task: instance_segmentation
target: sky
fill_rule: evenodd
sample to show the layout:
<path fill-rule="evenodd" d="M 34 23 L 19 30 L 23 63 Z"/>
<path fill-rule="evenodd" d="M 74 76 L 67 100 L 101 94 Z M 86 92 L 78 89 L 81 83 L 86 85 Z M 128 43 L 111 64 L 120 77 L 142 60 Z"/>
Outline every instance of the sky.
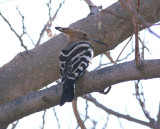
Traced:
<path fill-rule="evenodd" d="M 39 33 L 48 19 L 48 10 L 46 4 L 47 0 L 10 0 L 4 3 L 4 0 L 0 0 L 0 10 L 3 15 L 9 20 L 15 30 L 20 34 L 22 31 L 21 22 L 21 18 L 18 13 L 16 9 L 17 6 L 22 13 L 25 17 L 25 24 L 28 32 L 32 37 L 34 42 L 36 42 L 39 36 Z M 108 95 L 103 95 L 96 93 L 93 94 L 94 98 L 95 96 L 99 102 L 103 103 L 107 107 L 125 114 L 129 113 L 128 114 L 136 118 L 146 120 L 142 113 L 138 102 L 137 102 L 133 93 L 135 93 L 134 84 L 133 80 L 125 83 L 116 84 Z M 53 33 L 57 34 L 60 33 L 53 28 L 56 26 L 68 27 L 72 23 L 76 21 L 86 17 L 89 13 L 89 9 L 87 4 L 82 0 L 66 0 L 64 4 L 58 14 L 56 19 L 53 23 L 52 30 Z M 18 53 L 25 50 L 20 45 L 19 41 L 1 17 L 0 18 L 0 66 L 2 66 L 8 62 Z M 146 100 L 147 108 L 150 111 L 151 115 L 155 117 L 157 113 L 160 95 L 158 91 L 160 91 L 160 79 L 151 79 L 146 81 L 142 81 Z M 72 129 L 76 128 L 76 121 L 72 109 L 71 103 L 67 103 L 62 107 L 56 106 L 55 109 L 60 122 L 61 129 L 65 129 L 68 128 Z M 150 50 L 150 53 L 145 50 L 145 59 L 159 59 L 160 55 L 160 48 L 159 39 L 150 33 L 147 30 L 140 33 L 142 40 L 145 35 L 145 41 L 147 46 Z M 42 119 L 43 111 L 24 118 L 20 121 L 16 129 L 38 129 L 42 127 Z M 99 121 L 96 128 L 101 129 L 106 121 L 108 114 L 100 109 L 96 108 L 93 104 L 89 103 L 89 112 L 88 112 L 92 119 Z M 45 122 L 46 122 L 45 127 L 47 129 L 57 129 L 58 127 L 52 107 L 48 110 L 47 110 Z M 121 129 L 120 121 L 115 116 L 110 115 L 108 124 L 106 129 Z M 120 119 L 122 126 L 125 128 L 136 129 L 134 128 L 148 129 L 147 127 L 124 120 Z M 115 0 L 93 0 L 92 2 L 98 6 L 102 5 L 103 9 L 110 5 L 117 1 Z M 114 49 L 110 51 L 113 58 L 115 60 L 126 43 L 128 39 Z M 77 108 L 81 111 L 82 117 L 85 113 L 85 101 L 79 97 L 78 102 L 81 106 Z M 90 66 L 89 70 L 93 70 L 94 68 L 98 66 L 100 57 L 96 57 L 93 61 L 92 66 Z M 26 35 L 24 38 L 24 42 L 28 47 L 30 49 L 34 48 L 34 46 Z M 53 0 L 53 14 L 55 12 L 62 0 Z M 122 55 L 123 58 L 127 53 L 131 51 L 131 45 L 128 45 Z M 151 28 L 160 35 L 159 31 L 160 27 L 156 26 Z M 85 123 L 88 127 L 92 128 L 93 124 L 89 120 Z M 109 61 L 104 55 L 102 63 L 108 63 Z M 125 61 L 134 59 L 134 53 Z M 42 39 L 42 43 L 47 40 L 46 34 Z M 10 125 L 8 129 L 12 128 Z"/>

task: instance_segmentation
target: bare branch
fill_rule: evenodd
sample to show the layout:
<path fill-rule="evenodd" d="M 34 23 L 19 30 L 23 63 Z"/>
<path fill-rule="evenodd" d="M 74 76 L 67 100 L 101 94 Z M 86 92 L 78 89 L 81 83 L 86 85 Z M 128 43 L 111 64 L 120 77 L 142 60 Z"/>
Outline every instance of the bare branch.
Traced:
<path fill-rule="evenodd" d="M 77 99 L 74 99 L 72 102 L 72 106 L 74 113 L 75 116 L 77 120 L 77 122 L 81 129 L 86 129 L 86 128 L 83 121 L 80 116 L 77 108 Z"/>
<path fill-rule="evenodd" d="M 112 57 L 111 57 L 109 52 L 106 52 L 105 54 L 111 62 L 111 63 L 116 64 L 116 60 L 115 62 Z"/>
<path fill-rule="evenodd" d="M 63 0 L 62 3 L 60 3 L 58 8 L 55 13 L 52 19 L 55 19 L 62 6 L 65 2 L 65 0 Z"/>
<path fill-rule="evenodd" d="M 133 35 L 129 38 L 129 40 L 128 41 L 121 51 L 115 62 L 116 62 L 120 59 L 119 58 L 124 50 L 132 39 Z"/>
<path fill-rule="evenodd" d="M 24 22 L 24 17 L 18 8 L 18 5 L 16 8 L 19 13 L 20 17 L 21 15 L 22 21 L 22 33 L 20 37 L 22 38 L 22 36 L 26 34 L 34 46 L 35 46 L 35 45 L 32 38 L 31 38 L 26 29 Z"/>
<path fill-rule="evenodd" d="M 155 121 L 153 118 L 152 119 L 149 113 L 146 109 L 145 102 L 144 94 L 141 90 L 141 94 L 139 90 L 139 85 L 138 85 L 140 81 L 136 81 L 138 82 L 135 81 L 135 82 L 136 96 L 137 99 L 141 107 L 143 112 L 146 117 L 147 118 L 151 121 L 149 122 L 152 123 Z M 143 101 L 141 98 L 142 95 Z"/>
<path fill-rule="evenodd" d="M 21 43 L 21 46 L 27 51 L 28 51 L 27 47 L 24 45 L 22 37 L 18 35 L 18 34 L 13 28 L 7 19 L 3 16 L 1 12 L 0 11 L 0 15 L 3 19 L 8 25 L 12 31 L 17 37 Z"/>
<path fill-rule="evenodd" d="M 53 37 L 52 33 L 50 29 L 52 25 L 52 23 L 55 19 L 58 13 L 65 1 L 65 0 L 61 3 L 60 4 L 54 15 L 51 17 L 51 6 L 50 8 L 51 4 L 51 0 L 50 0 L 48 4 L 47 4 L 49 11 L 49 19 L 46 24 L 46 26 L 45 24 L 41 32 L 38 40 L 36 45 L 37 47 L 40 43 L 41 39 L 44 34 L 45 30 L 46 31 L 49 37 L 52 38 Z"/>
<path fill-rule="evenodd" d="M 142 46 L 142 50 L 141 54 L 143 61 L 145 59 L 144 56 L 145 55 L 144 52 L 145 48 L 151 55 L 150 49 L 149 51 L 149 47 L 148 49 L 147 46 L 145 44 L 144 39 L 142 42 L 142 40 L 139 36 L 139 41 L 141 42 Z"/>
<path fill-rule="evenodd" d="M 124 129 L 124 128 L 119 117 L 118 118 L 119 124 L 122 129 Z"/>
<path fill-rule="evenodd" d="M 86 102 L 85 114 L 85 118 L 84 122 L 89 118 L 88 113 L 88 109 L 89 105 L 88 104 L 88 100 L 86 100 L 85 104 Z"/>
<path fill-rule="evenodd" d="M 144 121 L 131 117 L 132 116 L 122 114 L 107 108 L 108 107 L 106 107 L 99 103 L 96 99 L 91 96 L 83 96 L 83 98 L 89 100 L 90 101 L 98 107 L 103 110 L 110 114 L 114 115 L 120 118 L 121 118 L 134 122 L 141 124 L 146 126 L 151 127 L 150 123 Z"/>
<path fill-rule="evenodd" d="M 24 17 L 18 8 L 18 5 L 16 8 L 19 13 L 19 14 L 22 18 L 22 27 L 23 31 L 20 37 L 22 38 L 23 35 L 26 34 L 26 29 L 24 23 Z"/>
<path fill-rule="evenodd" d="M 11 129 L 15 129 L 19 122 L 19 120 L 15 121 L 17 122 L 12 123 L 12 125 Z"/>
<path fill-rule="evenodd" d="M 57 115 L 55 108 L 53 106 L 53 111 L 58 125 L 58 129 L 60 129 L 60 123 L 58 118 Z"/>
<path fill-rule="evenodd" d="M 133 47 L 130 49 L 132 49 L 131 52 L 129 52 L 126 56 L 121 59 L 120 58 L 117 62 L 123 61 L 124 60 L 128 58 L 134 51 Z M 99 68 L 99 65 L 96 69 L 103 67 L 108 66 L 108 65 L 114 63 L 113 62 L 109 63 L 101 64 L 101 66 Z"/>
<path fill-rule="evenodd" d="M 48 110 L 44 110 L 42 118 L 42 125 L 41 129 L 44 129 L 45 123 L 45 119 L 46 111 Z"/>
<path fill-rule="evenodd" d="M 151 34 L 152 34 L 158 38 L 160 39 L 160 36 L 154 32 L 149 28 L 147 28 Z"/>
<path fill-rule="evenodd" d="M 105 122 L 103 129 L 106 129 L 109 121 L 110 114 L 109 113 L 106 120 L 106 124 Z M 86 100 L 87 100 L 87 99 L 86 98 Z"/>
<path fill-rule="evenodd" d="M 46 26 L 45 24 L 41 32 L 38 40 L 36 45 L 37 47 L 40 43 L 42 37 L 47 27 L 47 23 Z"/>

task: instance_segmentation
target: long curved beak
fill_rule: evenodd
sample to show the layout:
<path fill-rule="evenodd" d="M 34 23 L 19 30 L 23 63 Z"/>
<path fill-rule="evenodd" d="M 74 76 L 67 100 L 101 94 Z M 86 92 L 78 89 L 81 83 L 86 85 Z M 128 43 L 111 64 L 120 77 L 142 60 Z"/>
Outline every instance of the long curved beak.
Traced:
<path fill-rule="evenodd" d="M 109 45 L 104 43 L 105 42 L 101 42 L 101 41 L 90 38 L 90 40 L 103 45 L 107 47 L 109 47 Z"/>

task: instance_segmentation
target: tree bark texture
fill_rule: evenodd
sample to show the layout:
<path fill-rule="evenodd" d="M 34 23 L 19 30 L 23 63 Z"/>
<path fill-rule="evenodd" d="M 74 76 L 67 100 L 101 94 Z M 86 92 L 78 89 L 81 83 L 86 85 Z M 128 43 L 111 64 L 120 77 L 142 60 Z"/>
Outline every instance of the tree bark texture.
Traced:
<path fill-rule="evenodd" d="M 0 68 L 0 104 L 2 104 L 20 96 L 28 94 L 29 92 L 38 90 L 56 80 L 60 77 L 59 72 L 59 53 L 61 49 L 65 47 L 67 40 L 66 36 L 61 34 L 51 39 L 46 42 L 27 52 L 23 52 L 14 57 L 11 61 Z M 133 24 L 129 21 L 119 18 L 113 15 L 108 14 L 107 11 L 110 11 L 117 15 L 131 19 L 130 15 L 122 8 L 119 2 L 118 2 L 103 10 L 97 14 L 93 15 L 78 21 L 69 26 L 80 29 L 86 31 L 91 37 L 101 41 L 106 42 L 109 46 L 109 48 L 103 47 L 103 46 L 92 43 L 92 45 L 94 48 L 95 56 L 115 48 L 119 44 L 127 38 L 133 34 L 134 28 Z M 160 0 L 141 0 L 140 16 L 143 16 L 146 21 L 150 23 L 155 23 L 160 21 Z M 78 96 L 84 93 L 89 93 L 90 89 L 86 87 L 90 85 L 89 84 L 86 77 L 84 85 L 86 86 L 80 88 L 77 94 Z M 104 88 L 106 86 L 102 85 L 99 89 L 95 88 L 93 91 L 99 90 Z M 54 96 L 53 98 L 57 105 L 58 104 L 59 96 L 57 100 Z M 108 80 L 106 84 L 111 84 L 109 83 L 113 81 L 106 78 Z M 140 31 L 146 27 L 141 26 Z M 58 87 L 56 86 L 57 92 L 59 93 Z M 134 3 L 135 0 L 130 0 Z M 100 82 L 101 85 L 105 82 Z M 151 74 L 147 72 L 148 76 Z M 142 78 L 143 76 L 142 72 L 141 74 Z M 136 77 L 132 80 L 137 79 Z M 3 110 L 0 108 L 1 112 Z M 124 79 L 126 81 L 128 80 Z M 85 90 L 88 89 L 88 91 Z M 115 67 L 117 66 L 112 66 Z M 38 107 L 41 108 L 43 107 Z"/>
<path fill-rule="evenodd" d="M 160 77 L 160 59 L 158 60 L 147 60 L 143 62 L 144 66 L 144 67 L 143 71 L 141 71 L 137 70 L 136 65 L 134 59 L 133 61 L 127 62 L 104 68 L 94 71 L 86 73 L 83 77 L 78 80 L 76 84 L 76 91 L 75 93 L 76 97 L 89 93 L 103 90 L 109 86 L 122 82 L 131 80 L 135 80 L 156 78 Z M 19 97 L 8 102 L 4 104 L 0 105 L 0 127 L 2 127 L 14 121 L 36 112 L 58 105 L 60 100 L 62 91 L 62 87 L 61 84 L 59 84 L 43 90 L 32 92 L 24 96 Z"/>

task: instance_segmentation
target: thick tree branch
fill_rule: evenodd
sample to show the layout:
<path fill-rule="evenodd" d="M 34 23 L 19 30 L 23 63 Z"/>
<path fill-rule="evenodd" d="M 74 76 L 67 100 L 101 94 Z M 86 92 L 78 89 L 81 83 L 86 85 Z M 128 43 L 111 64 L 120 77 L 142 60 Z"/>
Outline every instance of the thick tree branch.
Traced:
<path fill-rule="evenodd" d="M 24 52 L 19 54 L 11 61 L 0 68 L 0 104 L 4 103 L 12 99 L 26 94 L 31 91 L 35 91 L 56 80 L 59 78 L 59 61 L 58 56 L 61 49 L 64 48 L 67 39 L 64 35 L 60 34 L 61 35 L 56 36 L 45 43 L 37 47 L 27 52 L 29 53 Z M 123 41 L 127 38 L 133 34 L 134 28 L 133 24 L 129 21 L 125 21 L 125 19 L 121 19 L 113 15 L 107 14 L 108 11 L 112 12 L 117 15 L 131 19 L 130 14 L 122 8 L 119 1 L 111 6 L 95 15 L 92 15 L 77 22 L 69 26 L 73 27 L 78 28 L 85 31 L 93 38 L 108 43 L 110 47 L 106 49 L 106 48 L 101 45 L 91 44 L 94 48 L 95 54 L 96 55 L 103 53 L 114 48 Z M 160 6 L 160 0 L 141 0 L 141 6 L 139 14 L 144 18 L 146 22 L 151 23 L 157 23 L 160 19 L 160 12 L 159 14 Z M 146 27 L 141 26 L 140 30 Z M 133 1 L 135 0 L 130 0 Z"/>
<path fill-rule="evenodd" d="M 122 82 L 132 80 L 145 79 L 156 78 L 160 77 L 160 59 L 158 60 L 148 60 L 143 62 L 144 66 L 144 70 L 140 71 L 136 69 L 135 61 L 132 61 L 115 65 L 104 68 L 94 71 L 86 73 L 83 77 L 78 80 L 76 84 L 76 94 L 75 92 L 76 97 L 81 96 L 85 94 L 102 90 L 108 87 L 109 86 Z M 10 123 L 23 117 L 42 110 L 58 105 L 61 97 L 62 89 L 61 84 L 59 84 L 40 91 L 31 92 L 28 94 L 12 100 L 0 106 L 0 127 L 7 125 Z"/>

